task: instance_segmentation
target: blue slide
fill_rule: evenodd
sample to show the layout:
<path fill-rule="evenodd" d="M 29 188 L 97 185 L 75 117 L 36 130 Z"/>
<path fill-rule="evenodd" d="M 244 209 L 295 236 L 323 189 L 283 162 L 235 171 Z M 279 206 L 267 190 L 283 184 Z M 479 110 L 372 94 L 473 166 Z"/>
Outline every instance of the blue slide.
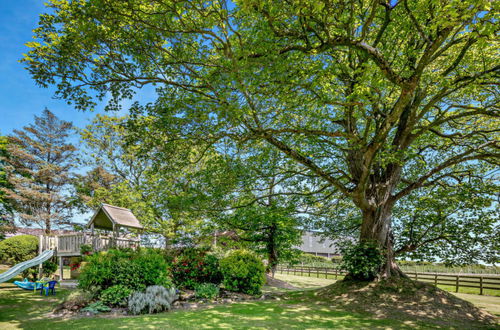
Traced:
<path fill-rule="evenodd" d="M 54 250 L 47 250 L 42 253 L 36 257 L 30 260 L 22 262 L 16 265 L 0 275 L 0 283 L 4 282 L 10 279 L 19 274 L 26 269 L 31 267 L 36 266 L 50 259 L 54 254 Z"/>

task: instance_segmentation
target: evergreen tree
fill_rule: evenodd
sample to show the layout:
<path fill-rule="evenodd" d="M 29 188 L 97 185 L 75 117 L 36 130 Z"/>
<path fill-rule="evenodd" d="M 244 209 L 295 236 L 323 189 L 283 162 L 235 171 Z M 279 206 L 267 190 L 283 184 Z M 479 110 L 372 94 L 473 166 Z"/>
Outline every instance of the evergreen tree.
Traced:
<path fill-rule="evenodd" d="M 35 115 L 35 121 L 21 130 L 14 130 L 13 134 L 7 137 L 8 142 L 6 150 L 9 156 L 4 158 L 6 176 L 9 186 L 3 188 L 6 197 L 12 204 L 19 221 L 26 225 L 36 224 L 42 226 L 46 233 L 50 233 L 54 225 L 62 225 L 69 224 L 71 213 L 68 201 L 64 195 L 66 187 L 70 180 L 70 173 L 75 147 L 67 141 L 72 128 L 72 123 L 61 120 L 46 108 L 40 117 Z"/>
<path fill-rule="evenodd" d="M 6 149 L 7 145 L 7 138 L 4 136 L 0 136 L 0 236 L 0 240 L 5 238 L 5 233 L 11 228 L 13 224 L 12 211 L 12 206 L 8 199 L 5 198 L 5 192 L 1 188 L 7 188 L 8 184 L 4 167 L 5 167 L 5 160 L 4 160 L 7 155 Z"/>

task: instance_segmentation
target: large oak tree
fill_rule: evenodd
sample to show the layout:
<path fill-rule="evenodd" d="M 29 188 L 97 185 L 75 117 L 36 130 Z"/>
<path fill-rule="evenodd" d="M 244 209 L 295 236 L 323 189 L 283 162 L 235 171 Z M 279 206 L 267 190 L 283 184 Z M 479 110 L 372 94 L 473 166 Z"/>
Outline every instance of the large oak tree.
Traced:
<path fill-rule="evenodd" d="M 395 204 L 420 189 L 442 184 L 459 189 L 461 183 L 476 174 L 478 164 L 488 172 L 498 167 L 499 151 L 498 79 L 500 67 L 497 60 L 499 2 L 484 0 L 473 1 L 431 0 L 372 1 L 225 1 L 130 0 L 126 1 L 98 0 L 79 1 L 56 0 L 49 2 L 50 13 L 42 14 L 31 49 L 23 60 L 36 81 L 43 86 L 57 84 L 57 95 L 82 108 L 91 108 L 97 99 L 110 96 L 109 108 L 119 107 L 121 99 L 130 97 L 139 89 L 148 85 L 156 86 L 157 100 L 151 104 L 134 107 L 137 115 L 148 114 L 157 127 L 176 132 L 201 143 L 235 142 L 235 146 L 261 141 L 278 150 L 308 171 L 317 191 L 336 191 L 338 200 L 345 198 L 361 212 L 360 240 L 373 240 L 386 252 L 387 262 L 382 274 L 388 276 L 400 274 L 394 260 L 392 215 Z M 411 250 L 411 245 L 399 249 Z"/>

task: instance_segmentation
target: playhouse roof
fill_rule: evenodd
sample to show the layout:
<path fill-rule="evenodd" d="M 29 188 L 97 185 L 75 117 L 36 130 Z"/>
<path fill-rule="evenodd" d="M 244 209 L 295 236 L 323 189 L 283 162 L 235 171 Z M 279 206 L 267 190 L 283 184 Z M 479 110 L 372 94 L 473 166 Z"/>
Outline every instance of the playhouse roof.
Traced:
<path fill-rule="evenodd" d="M 118 226 L 131 228 L 142 229 L 143 227 L 133 213 L 128 209 L 115 206 L 107 204 L 101 204 L 100 208 L 96 212 L 90 220 L 87 226 L 89 226 L 93 223 L 95 228 L 100 229 L 113 230 L 113 224 Z"/>

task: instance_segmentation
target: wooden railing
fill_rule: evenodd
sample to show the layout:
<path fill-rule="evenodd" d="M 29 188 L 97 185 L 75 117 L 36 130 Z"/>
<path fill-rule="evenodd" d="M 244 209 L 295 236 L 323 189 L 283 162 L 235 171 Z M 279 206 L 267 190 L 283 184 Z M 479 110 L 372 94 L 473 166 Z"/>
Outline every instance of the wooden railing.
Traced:
<path fill-rule="evenodd" d="M 335 268 L 327 267 L 319 267 L 297 266 L 277 266 L 277 272 L 290 274 L 291 275 L 304 276 L 322 278 L 330 278 L 337 279 L 340 277 L 345 275 L 345 272 Z"/>
<path fill-rule="evenodd" d="M 127 248 L 137 248 L 140 243 L 139 239 L 127 238 L 120 237 L 116 238 L 105 236 L 94 236 L 87 234 L 73 234 L 69 235 L 49 236 L 40 236 L 41 251 L 49 249 L 56 249 L 58 255 L 70 255 L 68 254 L 76 255 L 80 254 L 81 245 L 91 245 L 94 251 L 101 251 L 106 250 L 112 247 Z"/>
<path fill-rule="evenodd" d="M 429 283 L 436 285 L 446 286 L 458 293 L 460 288 L 473 288 L 478 289 L 480 295 L 484 294 L 484 290 L 500 290 L 500 275 L 466 274 L 425 273 L 420 272 L 405 272 L 409 277 L 416 280 Z M 347 273 L 334 268 L 298 266 L 278 266 L 277 271 L 279 273 L 285 273 L 291 275 L 325 278 L 338 279 Z"/>

